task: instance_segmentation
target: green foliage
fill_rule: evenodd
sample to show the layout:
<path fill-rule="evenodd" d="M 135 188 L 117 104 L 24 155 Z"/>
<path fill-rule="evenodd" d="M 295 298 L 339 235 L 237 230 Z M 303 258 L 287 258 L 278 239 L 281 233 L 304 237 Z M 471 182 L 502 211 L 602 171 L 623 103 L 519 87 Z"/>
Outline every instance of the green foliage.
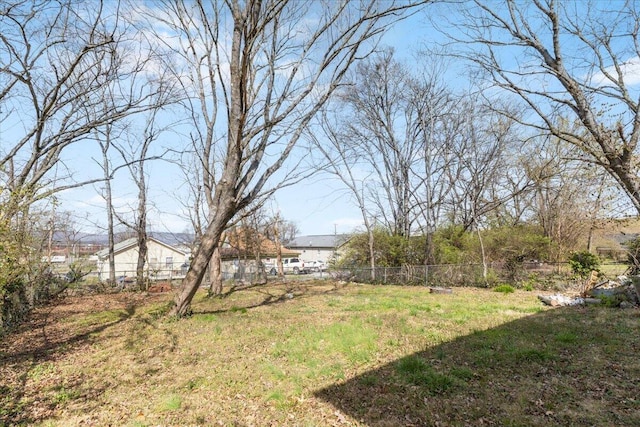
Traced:
<path fill-rule="evenodd" d="M 587 251 L 580 251 L 576 252 L 572 252 L 568 260 L 570 266 L 574 274 L 582 278 L 587 278 L 591 271 L 598 271 L 600 263 L 598 256 Z"/>
<path fill-rule="evenodd" d="M 600 295 L 597 297 L 600 301 L 602 306 L 612 308 L 619 307 L 622 302 L 626 300 L 623 295 L 615 294 L 617 295 Z"/>
<path fill-rule="evenodd" d="M 526 225 L 519 225 L 510 227 L 505 226 L 492 228 L 482 232 L 483 241 L 487 258 L 491 261 L 502 261 L 516 263 L 521 263 L 524 261 L 533 259 L 540 260 L 548 259 L 550 240 L 542 234 L 544 233 L 539 227 Z"/>
<path fill-rule="evenodd" d="M 640 274 L 640 235 L 634 239 L 626 243 L 627 253 L 627 263 L 630 269 L 630 274 L 635 275 Z"/>
<path fill-rule="evenodd" d="M 542 231 L 537 227 L 523 225 L 515 227 L 498 227 L 482 231 L 481 235 L 485 250 L 486 262 L 504 262 L 513 279 L 520 272 L 522 262 L 531 259 L 547 259 L 551 244 L 549 239 L 543 236 Z M 451 225 L 437 230 L 431 237 L 432 262 L 436 264 L 460 264 L 481 263 L 482 253 L 477 232 L 465 231 L 462 227 Z M 421 265 L 427 263 L 427 237 L 423 235 L 407 237 L 392 235 L 386 229 L 378 228 L 374 231 L 376 267 L 392 267 L 406 265 Z M 342 260 L 343 265 L 369 266 L 368 234 L 362 233 L 353 236 Z"/>
<path fill-rule="evenodd" d="M 0 255 L 0 334 L 9 324 L 14 324 L 16 319 L 22 315 L 22 301 L 26 299 L 24 292 L 24 278 L 26 271 L 25 264 L 20 261 L 25 258 L 21 251 L 20 241 L 16 232 L 12 230 L 8 221 L 2 221 L 0 224 Z"/>
<path fill-rule="evenodd" d="M 505 293 L 505 294 L 512 293 L 516 290 L 512 287 L 513 286 L 507 284 L 503 284 L 503 285 L 496 286 L 493 290 L 496 292 Z"/>
<path fill-rule="evenodd" d="M 16 225 L 16 221 L 3 216 L 7 212 L 3 211 L 4 206 L 0 202 L 0 335 L 7 329 L 18 324 L 35 304 L 48 300 L 63 284 L 52 272 L 49 266 L 41 261 L 41 253 L 38 241 L 31 233 L 26 225 L 22 224 Z"/>
<path fill-rule="evenodd" d="M 377 229 L 374 234 L 375 244 L 375 267 L 406 267 L 410 265 L 435 264 L 441 266 L 455 265 L 458 267 L 430 269 L 427 274 L 428 284 L 441 285 L 446 284 L 468 286 L 481 286 L 492 287 L 503 282 L 514 284 L 527 283 L 528 275 L 523 263 L 533 260 L 542 261 L 549 260 L 556 252 L 556 245 L 547 238 L 540 227 L 529 225 L 507 226 L 499 226 L 478 232 L 477 230 L 469 231 L 460 226 L 451 225 L 437 229 L 431 236 L 414 236 L 407 238 L 393 235 L 381 228 Z M 352 237 L 338 268 L 369 267 L 370 263 L 367 234 L 363 233 Z M 394 283 L 385 269 L 384 275 L 377 273 L 377 279 L 384 283 L 393 283 L 424 285 L 425 279 L 419 274 L 408 274 L 404 277 L 405 270 L 397 271 L 399 280 Z M 531 290 L 535 287 L 539 287 L 538 283 L 529 281 L 527 289 Z M 358 280 L 367 281 L 366 275 L 358 275 Z M 484 260 L 488 265 L 482 265 Z"/>
<path fill-rule="evenodd" d="M 483 232 L 483 236 L 486 255 L 489 262 L 502 262 L 504 265 L 505 276 L 503 279 L 513 283 L 518 282 L 523 279 L 524 272 L 523 263 L 530 260 L 543 260 L 549 258 L 550 240 L 544 236 L 542 231 L 539 227 L 523 225 L 512 227 L 496 227 Z"/>
<path fill-rule="evenodd" d="M 471 250 L 469 250 L 472 245 L 473 237 L 460 226 L 454 226 L 453 225 L 437 230 L 434 234 L 432 241 L 435 260 L 437 264 L 459 264 L 472 262 L 476 262 L 480 259 L 474 256 Z"/>
<path fill-rule="evenodd" d="M 376 265 L 382 267 L 393 267 L 405 265 L 419 265 L 425 263 L 426 255 L 426 238 L 423 236 L 408 237 L 393 235 L 383 228 L 376 228 L 374 231 L 374 253 Z M 369 238 L 367 232 L 354 235 L 350 240 L 346 252 L 339 263 L 342 265 L 351 265 L 364 266 L 369 265 L 370 261 L 369 246 Z"/>
<path fill-rule="evenodd" d="M 526 291 L 532 291 L 537 287 L 539 286 L 541 280 L 537 273 L 532 273 L 528 275 L 527 279 L 523 281 L 522 285 L 522 289 Z"/>

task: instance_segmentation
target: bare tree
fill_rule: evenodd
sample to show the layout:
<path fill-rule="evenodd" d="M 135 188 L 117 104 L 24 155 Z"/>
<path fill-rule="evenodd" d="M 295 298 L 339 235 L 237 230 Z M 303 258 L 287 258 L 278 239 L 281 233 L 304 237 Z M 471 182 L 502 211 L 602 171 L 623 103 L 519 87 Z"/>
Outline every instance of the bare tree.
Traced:
<path fill-rule="evenodd" d="M 114 222 L 113 194 L 111 183 L 114 172 L 109 155 L 115 131 L 113 124 L 108 124 L 100 130 L 96 130 L 96 139 L 100 147 L 102 156 L 101 163 L 99 163 L 104 175 L 104 187 L 102 188 L 101 195 L 105 200 L 107 221 L 107 244 L 109 271 L 108 283 L 112 285 L 116 284 L 115 257 L 114 245 L 115 247 Z"/>
<path fill-rule="evenodd" d="M 31 0 L 5 3 L 0 11 L 0 57 L 4 58 L 0 70 L 0 123 L 5 131 L 11 128 L 10 139 L 4 135 L 0 150 L 0 196 L 6 203 L 1 215 L 12 217 L 17 212 L 27 210 L 31 204 L 54 193 L 81 184 L 70 179 L 72 172 L 60 164 L 60 156 L 66 148 L 87 138 L 95 129 L 147 108 L 148 91 L 142 89 L 145 84 L 140 72 L 146 59 L 127 54 L 128 32 L 118 21 L 118 3 L 79 3 L 72 0 L 65 0 L 53 3 Z M 106 87 L 113 87 L 124 82 L 128 85 L 113 91 L 113 101 L 109 109 L 100 108 Z M 59 168 L 55 181 L 51 179 L 50 172 L 55 168 Z"/>
<path fill-rule="evenodd" d="M 368 246 L 371 271 L 371 280 L 375 282 L 375 256 L 374 247 L 375 243 L 374 232 L 374 224 L 370 213 L 365 192 L 365 183 L 370 176 L 370 174 L 361 177 L 357 170 L 361 156 L 357 149 L 357 145 L 348 143 L 350 135 L 340 131 L 345 129 L 344 123 L 335 120 L 335 115 L 329 115 L 325 113 L 321 117 L 319 125 L 324 138 L 320 138 L 316 132 L 309 132 L 309 137 L 323 157 L 326 164 L 323 169 L 338 178 L 347 188 L 360 211 L 368 238 Z"/>
<path fill-rule="evenodd" d="M 280 213 L 279 212 L 274 216 L 271 227 L 267 227 L 267 236 L 271 236 L 276 246 L 276 263 L 277 273 L 280 278 L 284 278 L 284 270 L 282 258 L 282 246 L 283 248 L 282 239 L 283 232 L 282 225 L 282 221 L 280 217 Z"/>
<path fill-rule="evenodd" d="M 361 211 L 369 239 L 370 263 L 374 275 L 374 229 L 378 220 L 393 234 L 407 237 L 419 229 L 423 230 L 429 239 L 438 222 L 445 198 L 451 185 L 446 172 L 449 163 L 455 160 L 449 155 L 451 140 L 455 135 L 448 124 L 452 121 L 451 114 L 455 114 L 453 95 L 438 78 L 442 63 L 431 63 L 418 75 L 396 60 L 392 50 L 388 49 L 359 65 L 353 76 L 353 85 L 341 92 L 339 105 L 335 106 L 334 119 L 325 114 L 321 127 L 328 143 L 319 138 L 315 138 L 317 150 L 323 154 L 328 165 L 327 169 L 342 180 Z M 431 249 L 428 243 L 428 257 Z"/>
<path fill-rule="evenodd" d="M 632 87 L 637 76 L 637 66 L 640 53 L 638 3 L 630 0 L 612 3 L 595 1 L 574 2 L 558 0 L 536 0 L 529 2 L 507 1 L 503 4 L 476 0 L 464 4 L 449 36 L 463 47 L 456 55 L 470 61 L 492 86 L 503 91 L 493 91 L 493 95 L 502 96 L 512 94 L 529 108 L 532 114 L 521 121 L 544 134 L 548 133 L 579 148 L 582 160 L 598 165 L 613 177 L 629 198 L 636 210 L 640 213 L 640 174 L 638 158 L 638 141 L 640 137 L 640 120 L 637 97 Z M 578 126 L 566 126 L 567 121 Z"/>
<path fill-rule="evenodd" d="M 301 178 L 301 170 L 296 168 L 296 158 L 288 168 L 283 167 L 310 121 L 339 86 L 346 72 L 357 59 L 372 49 L 371 39 L 378 35 L 390 21 L 396 20 L 414 4 L 370 1 L 318 3 L 314 2 L 260 1 L 249 0 L 245 2 L 166 2 L 153 19 L 172 31 L 180 43 L 168 46 L 174 54 L 173 65 L 179 59 L 184 67 L 178 72 L 195 85 L 188 88 L 194 102 L 191 112 L 205 122 L 205 150 L 202 157 L 212 178 L 210 189 L 214 209 L 210 214 L 208 224 L 177 297 L 173 314 L 181 316 L 189 311 L 191 301 L 200 284 L 223 231 L 237 213 L 260 197 L 266 197 L 287 182 Z M 205 152 L 209 147 L 218 151 L 215 170 Z M 218 116 L 226 118 L 219 126 L 220 144 L 216 146 L 215 127 Z M 211 110 L 217 108 L 224 110 L 217 115 Z"/>
<path fill-rule="evenodd" d="M 412 184 L 412 172 L 422 155 L 422 141 L 418 138 L 414 121 L 418 115 L 411 101 L 415 93 L 412 89 L 409 71 L 401 64 L 393 60 L 393 52 L 389 50 L 382 54 L 372 58 L 358 66 L 354 83 L 345 92 L 342 97 L 352 114 L 349 118 L 348 140 L 343 143 L 357 144 L 358 149 L 374 171 L 377 178 L 370 195 L 378 209 L 378 213 L 394 235 L 409 237 L 413 220 L 411 208 Z"/>
<path fill-rule="evenodd" d="M 283 239 L 287 239 L 287 226 L 292 223 L 283 220 L 279 211 L 278 211 L 270 216 L 267 216 L 263 225 L 262 230 L 265 237 L 274 243 L 276 252 L 276 260 L 274 268 L 275 268 L 277 273 L 280 278 L 284 277 L 282 258 Z M 293 238 L 295 238 L 295 234 L 294 232 Z"/>
<path fill-rule="evenodd" d="M 133 210 L 133 218 L 131 222 L 123 216 L 118 214 L 114 211 L 120 222 L 132 230 L 136 235 L 138 252 L 136 264 L 136 282 L 138 289 L 147 290 L 147 279 L 145 275 L 145 267 L 148 252 L 147 241 L 148 237 L 147 220 L 148 208 L 147 204 L 148 186 L 145 168 L 148 158 L 151 145 L 158 137 L 162 131 L 157 119 L 159 109 L 152 109 L 145 121 L 144 128 L 141 132 L 130 128 L 126 138 L 127 142 L 123 141 L 115 146 L 129 170 L 131 177 L 137 188 L 137 205 Z"/>
<path fill-rule="evenodd" d="M 450 148 L 455 160 L 455 166 L 449 167 L 450 180 L 452 190 L 449 199 L 450 207 L 450 215 L 454 223 L 462 225 L 465 230 L 474 229 L 479 221 L 529 187 L 530 181 L 508 179 L 510 173 L 513 169 L 509 165 L 512 161 L 512 153 L 514 148 L 520 145 L 519 128 L 514 120 L 501 116 L 469 95 L 458 103 L 457 134 Z M 517 187 L 513 188 L 514 181 L 518 183 Z"/>
<path fill-rule="evenodd" d="M 558 251 L 552 254 L 557 259 L 568 251 L 577 249 L 579 245 L 584 243 L 583 237 L 587 235 L 587 250 L 591 249 L 591 234 L 600 215 L 608 212 L 604 205 L 612 203 L 611 194 L 607 194 L 606 187 L 613 187 L 612 180 L 602 169 L 576 160 L 577 148 L 562 141 L 552 140 L 538 146 L 536 154 L 529 159 L 526 169 L 534 184 L 531 211 L 534 219 L 540 226 L 546 236 L 556 243 Z"/>

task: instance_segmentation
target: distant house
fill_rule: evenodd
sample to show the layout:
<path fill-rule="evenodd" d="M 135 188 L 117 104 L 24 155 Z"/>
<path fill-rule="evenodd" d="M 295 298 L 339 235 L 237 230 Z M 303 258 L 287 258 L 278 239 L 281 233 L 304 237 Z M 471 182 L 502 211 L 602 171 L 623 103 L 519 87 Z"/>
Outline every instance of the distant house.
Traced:
<path fill-rule="evenodd" d="M 314 235 L 300 236 L 289 242 L 287 246 L 291 249 L 299 252 L 302 260 L 306 262 L 315 261 L 322 261 L 328 263 L 340 257 L 340 250 L 349 241 L 349 235 L 344 235 L 330 234 L 328 235 Z"/>
<path fill-rule="evenodd" d="M 95 253 L 103 248 L 107 247 L 107 235 L 90 234 L 78 232 L 73 232 L 55 231 L 53 235 L 46 239 L 43 250 L 46 254 L 42 261 L 54 263 L 71 263 L 77 260 Z"/>
<path fill-rule="evenodd" d="M 189 264 L 190 250 L 184 246 L 175 246 L 152 236 L 147 241 L 148 253 L 145 268 L 146 276 L 151 279 L 168 279 L 184 277 Z M 131 238 L 114 245 L 115 271 L 116 277 L 129 276 L 135 276 L 138 256 L 137 238 Z M 110 268 L 108 258 L 109 254 L 108 249 L 103 249 L 96 253 L 98 277 L 102 280 L 109 278 Z"/>
<path fill-rule="evenodd" d="M 79 232 L 72 233 L 70 232 L 56 231 L 50 240 L 47 240 L 48 247 L 43 248 L 50 262 L 65 262 L 70 263 L 79 259 L 86 258 L 94 259 L 96 253 L 108 248 L 108 234 L 90 234 Z M 179 249 L 184 252 L 190 252 L 194 239 L 193 234 L 185 233 L 157 232 L 149 231 L 148 236 L 171 246 Z M 126 237 L 133 236 L 130 232 Z M 62 256 L 65 261 L 60 261 Z"/>
<path fill-rule="evenodd" d="M 244 278 L 258 272 L 258 267 L 256 261 L 258 255 L 267 273 L 276 266 L 277 256 L 277 248 L 276 243 L 263 235 L 252 230 L 246 230 L 241 228 L 237 228 L 226 232 L 223 237 L 223 242 L 221 246 L 221 267 L 224 280 L 235 278 Z M 297 257 L 300 252 L 282 246 L 281 251 L 281 255 L 283 259 Z"/>

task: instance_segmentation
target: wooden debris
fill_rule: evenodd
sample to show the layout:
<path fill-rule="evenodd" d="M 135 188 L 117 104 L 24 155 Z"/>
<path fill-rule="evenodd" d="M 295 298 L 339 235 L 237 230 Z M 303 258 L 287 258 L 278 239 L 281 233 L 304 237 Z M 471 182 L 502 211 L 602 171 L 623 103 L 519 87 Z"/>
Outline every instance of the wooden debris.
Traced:
<path fill-rule="evenodd" d="M 148 288 L 148 292 L 153 293 L 158 293 L 169 292 L 173 289 L 172 288 L 171 284 L 167 282 L 161 282 L 151 286 Z"/>
<path fill-rule="evenodd" d="M 429 287 L 430 293 L 443 294 L 450 294 L 452 293 L 452 289 L 451 288 L 435 287 Z"/>

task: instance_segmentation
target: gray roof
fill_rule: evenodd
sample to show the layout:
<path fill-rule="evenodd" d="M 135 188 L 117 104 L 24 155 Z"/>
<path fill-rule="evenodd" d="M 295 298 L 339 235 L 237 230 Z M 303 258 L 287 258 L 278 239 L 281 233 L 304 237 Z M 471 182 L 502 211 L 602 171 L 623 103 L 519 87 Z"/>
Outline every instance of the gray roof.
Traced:
<path fill-rule="evenodd" d="M 114 253 L 117 253 L 135 245 L 138 239 L 135 238 L 132 238 L 125 240 L 114 245 Z M 108 247 L 101 250 L 96 253 L 99 258 L 103 258 L 108 256 L 109 251 Z"/>
<path fill-rule="evenodd" d="M 61 231 L 54 232 L 53 241 L 64 243 L 69 239 L 75 242 L 85 244 L 92 244 L 104 246 L 108 245 L 108 234 L 92 234 L 80 232 L 70 236 Z M 195 238 L 193 234 L 189 233 L 157 232 L 155 231 L 148 231 L 148 236 L 168 245 L 173 246 L 189 246 L 193 244 Z"/>
<path fill-rule="evenodd" d="M 137 238 L 130 238 L 114 245 L 114 253 L 119 253 L 136 246 L 137 244 Z M 153 240 L 178 252 L 185 254 L 184 250 L 178 247 L 178 245 L 173 245 L 154 237 L 148 237 L 148 240 Z M 107 257 L 109 253 L 109 249 L 105 248 L 97 252 L 96 254 L 99 258 L 103 258 Z"/>
<path fill-rule="evenodd" d="M 350 235 L 341 234 L 339 235 L 333 234 L 327 235 L 316 235 L 298 236 L 286 245 L 289 249 L 314 248 L 326 248 L 331 249 L 336 248 L 344 244 L 349 239 Z"/>
<path fill-rule="evenodd" d="M 194 234 L 188 233 L 159 232 L 152 231 L 147 234 L 151 237 L 161 242 L 171 246 L 191 246 L 194 242 L 195 237 Z"/>

